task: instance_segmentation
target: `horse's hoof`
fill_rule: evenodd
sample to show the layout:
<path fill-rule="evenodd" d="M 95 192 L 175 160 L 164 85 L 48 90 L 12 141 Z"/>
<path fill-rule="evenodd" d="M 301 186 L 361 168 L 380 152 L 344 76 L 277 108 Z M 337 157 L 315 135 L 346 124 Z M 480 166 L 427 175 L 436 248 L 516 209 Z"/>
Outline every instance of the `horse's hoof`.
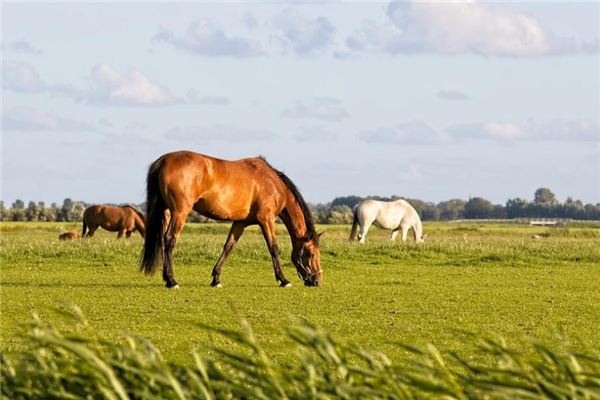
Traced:
<path fill-rule="evenodd" d="M 179 284 L 176 284 L 170 288 L 174 289 L 180 289 L 180 288 Z"/>
<path fill-rule="evenodd" d="M 291 282 L 282 282 L 280 286 L 280 287 L 285 288 L 292 287 L 292 286 Z"/>
<path fill-rule="evenodd" d="M 211 286 L 215 288 L 223 288 L 223 286 L 219 281 L 219 283 L 212 285 Z"/>

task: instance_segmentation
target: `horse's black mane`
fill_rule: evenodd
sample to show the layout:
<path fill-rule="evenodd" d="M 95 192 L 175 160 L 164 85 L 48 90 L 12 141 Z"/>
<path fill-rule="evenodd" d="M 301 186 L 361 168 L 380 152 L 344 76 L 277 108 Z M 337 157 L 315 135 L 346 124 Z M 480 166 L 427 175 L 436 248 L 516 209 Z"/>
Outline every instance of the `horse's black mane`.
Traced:
<path fill-rule="evenodd" d="M 307 235 L 309 239 L 318 242 L 319 237 L 316 231 L 315 224 L 313 218 L 312 213 L 310 209 L 303 198 L 299 190 L 296 186 L 290 179 L 290 178 L 281 171 L 273 167 L 262 155 L 258 157 L 270 168 L 274 171 L 286 186 L 292 193 L 298 204 L 299 205 L 304 216 L 305 223 L 307 230 Z"/>

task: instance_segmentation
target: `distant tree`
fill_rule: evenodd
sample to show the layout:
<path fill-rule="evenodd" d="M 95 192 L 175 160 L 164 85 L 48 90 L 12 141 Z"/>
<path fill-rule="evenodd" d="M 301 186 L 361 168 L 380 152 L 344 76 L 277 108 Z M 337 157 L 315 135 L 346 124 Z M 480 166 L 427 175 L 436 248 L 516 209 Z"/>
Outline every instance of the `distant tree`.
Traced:
<path fill-rule="evenodd" d="M 334 207 L 339 205 L 343 205 L 347 206 L 352 209 L 356 205 L 363 199 L 362 197 L 351 195 L 352 196 L 336 197 L 331 203 L 331 207 Z"/>
<path fill-rule="evenodd" d="M 17 199 L 12 205 L 12 209 L 24 209 L 25 205 L 23 201 L 19 199 Z"/>
<path fill-rule="evenodd" d="M 5 220 L 5 216 L 6 210 L 5 211 L 4 201 L 0 200 L 0 221 L 4 221 Z"/>
<path fill-rule="evenodd" d="M 314 219 L 316 223 L 324 224 L 326 223 L 329 210 L 331 207 L 331 203 L 320 204 L 314 204 L 308 203 L 309 207 L 312 213 Z"/>
<path fill-rule="evenodd" d="M 11 220 L 14 221 L 24 221 L 26 220 L 25 209 L 24 210 L 25 205 L 23 201 L 19 199 L 17 199 L 12 205 Z"/>
<path fill-rule="evenodd" d="M 82 221 L 83 219 L 83 215 L 85 211 L 86 207 L 86 203 L 79 201 L 73 203 L 73 205 L 70 216 L 70 221 Z"/>
<path fill-rule="evenodd" d="M 351 208 L 345 205 L 338 205 L 330 208 L 327 215 L 326 223 L 331 224 L 351 224 L 353 220 L 353 212 Z"/>
<path fill-rule="evenodd" d="M 523 218 L 528 216 L 530 205 L 529 201 L 519 198 L 509 199 L 507 202 L 505 207 L 507 218 Z"/>
<path fill-rule="evenodd" d="M 38 205 L 39 212 L 38 216 L 38 220 L 41 221 L 45 221 L 49 222 L 56 221 L 57 215 L 57 208 L 55 207 L 45 207 L 45 206 L 44 202 L 39 202 Z"/>
<path fill-rule="evenodd" d="M 470 219 L 482 219 L 491 218 L 492 214 L 493 206 L 491 202 L 487 200 L 480 197 L 476 197 L 469 199 L 465 205 L 464 212 L 465 218 Z"/>
<path fill-rule="evenodd" d="M 491 213 L 491 218 L 498 219 L 503 219 L 507 218 L 507 213 L 505 207 L 501 205 L 493 205 L 493 207 Z"/>
<path fill-rule="evenodd" d="M 445 220 L 454 220 L 463 218 L 464 214 L 465 201 L 460 199 L 451 199 L 451 200 L 440 202 L 437 207 L 440 211 L 440 219 Z"/>
<path fill-rule="evenodd" d="M 600 220 L 600 203 L 598 203 L 594 205 L 592 204 L 586 204 L 584 207 L 584 217 L 585 219 L 594 220 Z"/>
<path fill-rule="evenodd" d="M 58 220 L 61 221 L 71 221 L 71 211 L 73 207 L 73 203 L 72 199 L 69 198 L 65 198 L 62 205 L 59 210 Z"/>
<path fill-rule="evenodd" d="M 422 208 L 421 217 L 422 220 L 439 220 L 440 218 L 440 211 L 434 203 L 427 202 L 429 203 L 425 203 L 424 207 Z"/>
<path fill-rule="evenodd" d="M 25 217 L 27 221 L 38 221 L 38 215 L 39 211 L 36 203 L 32 201 L 30 201 L 26 210 L 25 211 Z"/>
<path fill-rule="evenodd" d="M 538 188 L 534 194 L 534 203 L 537 205 L 544 205 L 549 206 L 558 204 L 556 199 L 555 195 L 550 189 L 546 188 Z"/>

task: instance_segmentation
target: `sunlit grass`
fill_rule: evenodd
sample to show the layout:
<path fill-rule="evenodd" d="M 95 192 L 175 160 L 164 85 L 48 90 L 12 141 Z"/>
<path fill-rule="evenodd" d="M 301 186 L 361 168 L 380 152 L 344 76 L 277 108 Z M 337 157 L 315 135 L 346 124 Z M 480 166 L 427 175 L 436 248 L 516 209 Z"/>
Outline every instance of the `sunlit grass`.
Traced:
<path fill-rule="evenodd" d="M 430 341 L 443 350 L 460 352 L 465 358 L 478 359 L 479 353 L 466 345 L 456 331 L 463 330 L 484 335 L 500 335 L 515 342 L 517 349 L 522 338 L 531 337 L 553 346 L 561 344 L 563 334 L 569 337 L 573 344 L 594 348 L 600 347 L 600 250 L 597 227 L 544 228 L 505 224 L 426 223 L 427 244 L 389 242 L 387 232 L 372 228 L 365 245 L 348 242 L 349 226 L 323 226 L 322 257 L 325 279 L 323 288 L 304 288 L 289 261 L 290 242 L 282 228 L 278 234 L 284 271 L 295 286 L 287 290 L 277 287 L 268 253 L 258 229 L 248 229 L 224 267 L 221 278 L 225 287 L 221 290 L 210 288 L 210 272 L 219 255 L 229 227 L 225 224 L 187 225 L 175 253 L 175 274 L 182 287 L 179 291 L 166 290 L 159 274 L 149 278 L 138 272 L 137 264 L 142 242 L 140 236 L 118 241 L 115 234 L 99 231 L 94 239 L 69 242 L 57 241 L 60 230 L 79 230 L 80 225 L 51 223 L 27 224 L 1 223 L 0 230 L 1 349 L 8 355 L 25 349 L 27 344 L 21 324 L 30 319 L 33 312 L 62 329 L 65 322 L 50 310 L 59 302 L 77 303 L 86 315 L 90 327 L 105 340 L 117 340 L 124 335 L 144 337 L 159 347 L 167 360 L 190 364 L 190 349 L 209 340 L 222 345 L 223 339 L 197 327 L 199 323 L 220 328 L 235 329 L 241 317 L 247 319 L 255 329 L 257 338 L 274 359 L 292 362 L 289 338 L 281 333 L 298 318 L 304 318 L 346 342 L 384 352 L 393 360 L 401 360 L 405 351 L 394 343 L 405 342 L 423 346 Z M 532 239 L 532 234 L 549 233 L 540 239 Z"/>

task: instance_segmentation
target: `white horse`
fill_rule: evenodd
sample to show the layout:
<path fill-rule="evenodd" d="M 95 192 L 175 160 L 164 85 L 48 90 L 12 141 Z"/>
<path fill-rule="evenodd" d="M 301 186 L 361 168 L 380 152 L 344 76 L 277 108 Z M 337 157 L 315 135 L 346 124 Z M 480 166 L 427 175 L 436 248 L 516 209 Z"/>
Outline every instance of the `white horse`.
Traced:
<path fill-rule="evenodd" d="M 391 240 L 394 241 L 399 231 L 402 230 L 402 240 L 406 241 L 408 232 L 412 227 L 415 242 L 420 243 L 424 242 L 424 237 L 422 229 L 422 224 L 419 216 L 415 209 L 406 201 L 402 199 L 388 202 L 368 199 L 360 202 L 354 209 L 353 225 L 349 240 L 354 240 L 357 230 L 357 226 L 360 226 L 360 232 L 358 236 L 359 243 L 364 243 L 366 235 L 371 224 L 383 229 L 391 230 Z"/>

